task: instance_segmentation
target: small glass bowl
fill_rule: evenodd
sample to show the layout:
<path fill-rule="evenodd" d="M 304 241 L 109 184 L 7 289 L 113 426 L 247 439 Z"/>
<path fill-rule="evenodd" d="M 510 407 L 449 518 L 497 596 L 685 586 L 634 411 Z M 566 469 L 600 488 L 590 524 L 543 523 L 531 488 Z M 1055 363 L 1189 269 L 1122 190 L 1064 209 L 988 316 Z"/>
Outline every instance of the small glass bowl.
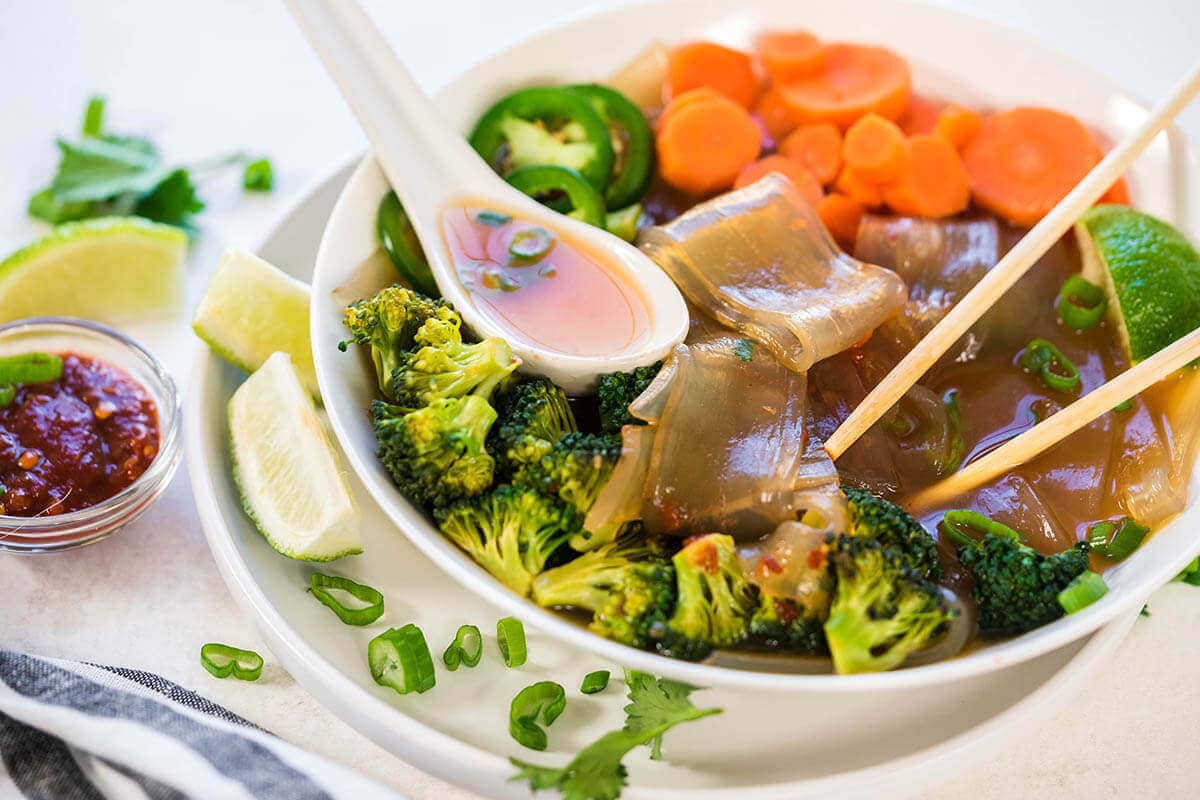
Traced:
<path fill-rule="evenodd" d="M 29 352 L 73 353 L 99 359 L 123 370 L 147 391 L 157 407 L 160 439 L 159 451 L 145 472 L 129 486 L 95 506 L 63 514 L 32 517 L 0 515 L 0 551 L 20 553 L 46 553 L 76 548 L 105 538 L 139 517 L 165 490 L 178 467 L 182 451 L 180 401 L 174 381 L 152 354 L 138 342 L 105 325 L 73 318 L 37 317 L 0 325 L 0 356 Z"/>

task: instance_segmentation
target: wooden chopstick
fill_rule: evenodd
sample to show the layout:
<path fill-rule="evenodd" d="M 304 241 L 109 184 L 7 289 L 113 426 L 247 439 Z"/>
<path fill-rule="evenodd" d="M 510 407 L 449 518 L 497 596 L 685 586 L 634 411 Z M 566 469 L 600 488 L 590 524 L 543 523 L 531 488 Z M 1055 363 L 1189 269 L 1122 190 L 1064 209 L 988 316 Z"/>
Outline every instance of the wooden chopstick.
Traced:
<path fill-rule="evenodd" d="M 1007 472 L 1051 447 L 1120 404 L 1200 357 L 1200 327 L 1147 359 L 1139 363 L 1028 430 L 977 460 L 970 462 L 956 473 L 910 498 L 905 505 L 911 512 L 919 512 L 954 498 Z"/>
<path fill-rule="evenodd" d="M 1069 229 L 1080 215 L 1095 203 L 1126 170 L 1155 137 L 1200 91 L 1200 64 L 1197 64 L 1167 98 L 1154 109 L 1140 126 L 1105 156 L 1063 200 L 1028 232 L 891 371 L 864 399 L 824 443 L 829 456 L 836 460 L 864 433 L 887 412 L 924 373 Z"/>

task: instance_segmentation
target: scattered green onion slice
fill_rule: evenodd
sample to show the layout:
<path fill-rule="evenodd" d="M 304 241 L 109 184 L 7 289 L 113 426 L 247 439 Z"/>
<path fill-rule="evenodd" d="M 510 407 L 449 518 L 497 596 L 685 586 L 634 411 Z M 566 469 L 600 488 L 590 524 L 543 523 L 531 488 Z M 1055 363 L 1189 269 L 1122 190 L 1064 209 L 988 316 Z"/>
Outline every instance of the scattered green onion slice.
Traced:
<path fill-rule="evenodd" d="M 949 474 L 957 471 L 961 464 L 965 454 L 965 443 L 963 435 L 961 412 L 958 401 L 958 389 L 949 389 L 941 396 L 946 415 L 950 436 L 947 444 L 945 461 L 941 466 L 940 474 Z"/>
<path fill-rule="evenodd" d="M 102 96 L 93 96 L 88 100 L 81 128 L 81 132 L 84 136 L 97 137 L 101 136 L 103 132 L 103 122 L 106 99 Z"/>
<path fill-rule="evenodd" d="M 1133 404 L 1132 399 L 1128 399 L 1115 406 L 1112 410 L 1118 413 L 1130 412 L 1133 408 Z"/>
<path fill-rule="evenodd" d="M 461 625 L 458 630 L 452 643 L 448 646 L 443 655 L 443 660 L 448 669 L 455 671 L 461 663 L 469 667 L 475 667 L 480 661 L 482 654 L 482 637 L 479 628 L 473 625 Z"/>
<path fill-rule="evenodd" d="M 1057 306 L 1058 313 L 1064 324 L 1077 331 L 1085 331 L 1095 327 L 1101 322 L 1107 307 L 1107 301 L 1104 292 L 1101 288 L 1077 275 L 1073 275 L 1064 282 L 1058 297 Z"/>
<path fill-rule="evenodd" d="M 1108 588 L 1102 576 L 1096 572 L 1086 571 L 1072 580 L 1070 584 L 1058 594 L 1058 601 L 1061 607 L 1069 614 L 1075 613 L 1090 605 L 1101 598 L 1108 592 Z"/>
<path fill-rule="evenodd" d="M 218 643 L 206 643 L 200 649 L 200 660 L 203 667 L 215 677 L 223 679 L 232 676 L 243 681 L 256 681 L 261 675 L 264 664 L 263 657 L 254 651 L 241 649 Z"/>
<path fill-rule="evenodd" d="M 475 218 L 477 222 L 492 227 L 501 227 L 511 222 L 513 217 L 501 212 L 485 210 L 478 213 Z"/>
<path fill-rule="evenodd" d="M 368 646 L 368 661 L 372 676 L 377 684 L 390 688 L 400 694 L 406 694 L 415 691 L 421 694 L 435 686 L 436 679 L 433 662 L 423 633 L 416 625 L 409 623 L 400 628 L 389 629 L 372 639 Z"/>
<path fill-rule="evenodd" d="M 991 534 L 1020 542 L 1022 538 L 1021 534 L 1017 531 L 978 512 L 965 509 L 947 511 L 943 519 L 943 526 L 946 533 L 958 544 L 975 544 L 975 538 L 970 535 L 969 531 L 975 531 L 984 534 Z"/>
<path fill-rule="evenodd" d="M 1053 390 L 1067 392 L 1078 388 L 1081 382 L 1079 370 L 1073 362 L 1068 358 L 1052 343 L 1046 339 L 1036 338 L 1027 345 L 1019 356 L 1019 363 L 1022 368 L 1039 376 L 1044 385 Z"/>
<path fill-rule="evenodd" d="M 527 654 L 525 633 L 523 625 L 520 620 L 514 617 L 507 617 L 497 621 L 497 638 L 500 651 L 506 666 L 511 668 L 521 666 L 526 662 Z"/>
<path fill-rule="evenodd" d="M 566 702 L 565 690 L 560 684 L 550 681 L 540 681 L 524 688 L 513 698 L 510 708 L 510 717 L 509 728 L 511 737 L 525 747 L 541 751 L 547 749 L 548 739 L 546 732 L 538 723 L 539 714 L 544 725 L 549 726 L 559 717 L 565 708 Z"/>
<path fill-rule="evenodd" d="M 511 255 L 521 263 L 527 264 L 536 262 L 545 256 L 554 246 L 555 240 L 552 234 L 544 228 L 536 227 L 517 232 L 511 239 L 508 250 Z"/>
<path fill-rule="evenodd" d="M 384 596 L 377 590 L 344 577 L 314 572 L 311 576 L 310 584 L 312 593 L 316 599 L 335 613 L 341 621 L 348 625 L 363 626 L 375 622 L 384 612 Z M 332 594 L 331 590 L 343 591 L 368 605 L 356 608 L 348 607 Z"/>
<path fill-rule="evenodd" d="M 1122 560 L 1134 552 L 1144 539 L 1150 529 L 1137 523 L 1131 518 L 1125 517 L 1118 523 L 1106 521 L 1095 524 L 1089 531 L 1088 540 L 1090 547 L 1100 555 L 1114 561 Z"/>
<path fill-rule="evenodd" d="M 43 383 L 58 380 L 63 373 L 63 361 L 58 355 L 41 352 L 35 352 L 4 357 L 0 357 L 0 385 L 13 385 Z"/>
<path fill-rule="evenodd" d="M 583 679 L 580 690 L 584 694 L 594 694 L 603 691 L 608 685 L 611 673 L 607 670 L 599 670 L 588 673 Z"/>
<path fill-rule="evenodd" d="M 269 192 L 273 189 L 273 167 L 271 161 L 264 158 L 252 161 L 246 164 L 243 174 L 243 188 L 248 191 Z"/>
<path fill-rule="evenodd" d="M 0 385 L 0 407 L 6 407 L 12 404 L 15 399 L 16 391 L 16 387 L 10 384 L 6 384 L 4 385 Z"/>

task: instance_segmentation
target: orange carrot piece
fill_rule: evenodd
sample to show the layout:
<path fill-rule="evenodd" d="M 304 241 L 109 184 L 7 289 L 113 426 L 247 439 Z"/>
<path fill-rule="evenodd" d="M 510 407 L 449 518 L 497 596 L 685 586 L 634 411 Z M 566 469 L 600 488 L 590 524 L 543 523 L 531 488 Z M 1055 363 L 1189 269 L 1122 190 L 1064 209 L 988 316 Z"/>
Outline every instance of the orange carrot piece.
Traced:
<path fill-rule="evenodd" d="M 706 195 L 727 189 L 732 186 L 740 171 L 758 157 L 761 147 L 761 131 L 746 109 L 726 97 L 701 89 L 702 94 L 684 93 L 671 102 L 660 119 L 656 135 L 656 142 L 660 174 L 668 184 L 695 195 Z"/>
<path fill-rule="evenodd" d="M 828 185 L 835 180 L 842 165 L 842 134 L 833 123 L 814 123 L 799 127 L 784 138 L 779 146 L 779 151 L 782 155 L 801 161 L 823 185 Z"/>
<path fill-rule="evenodd" d="M 796 116 L 789 105 L 785 102 L 780 92 L 773 87 L 767 89 L 759 98 L 753 109 L 754 115 L 760 120 L 770 137 L 775 141 L 779 141 L 789 134 L 798 124 Z"/>
<path fill-rule="evenodd" d="M 1119 178 L 1107 191 L 1100 199 L 1099 203 L 1129 205 L 1132 203 L 1127 183 L 1124 178 Z"/>
<path fill-rule="evenodd" d="M 910 96 L 909 105 L 898 121 L 906 136 L 934 133 L 938 117 L 945 106 L 945 104 L 915 93 Z"/>
<path fill-rule="evenodd" d="M 1019 226 L 1032 226 L 1055 206 L 1101 159 L 1100 149 L 1092 133 L 1074 116 L 1041 107 L 1019 107 L 985 116 L 979 131 L 963 150 L 963 160 L 970 177 L 972 194 L 979 205 Z"/>
<path fill-rule="evenodd" d="M 768 32 L 757 39 L 757 52 L 764 69 L 773 81 L 785 81 L 813 71 L 821 67 L 825 55 L 821 44 L 815 36 L 805 31 Z"/>
<path fill-rule="evenodd" d="M 957 104 L 951 104 L 943 109 L 937 119 L 933 132 L 947 140 L 960 152 L 978 132 L 982 124 L 982 116 L 974 110 Z"/>
<path fill-rule="evenodd" d="M 908 139 L 909 165 L 899 182 L 883 186 L 883 199 L 896 213 L 934 218 L 950 216 L 964 210 L 970 202 L 970 178 L 957 151 L 946 139 L 935 135 L 918 135 Z"/>
<path fill-rule="evenodd" d="M 699 87 L 708 87 L 716 90 L 744 108 L 750 108 L 758 93 L 758 79 L 754 71 L 751 57 L 746 53 L 709 42 L 694 42 L 675 47 L 669 55 L 664 99 L 668 102 L 676 97 Z"/>
<path fill-rule="evenodd" d="M 908 153 L 904 134 L 896 123 L 871 112 L 858 119 L 847 131 L 843 143 L 842 153 L 843 161 L 861 177 L 878 184 L 891 183 L 901 178 L 908 165 Z"/>
<path fill-rule="evenodd" d="M 844 165 L 834 184 L 836 191 L 854 198 L 867 207 L 876 207 L 883 204 L 883 194 L 880 186 L 858 174 L 855 170 Z"/>
<path fill-rule="evenodd" d="M 783 174 L 795 186 L 809 203 L 815 206 L 824 195 L 823 187 L 804 164 L 794 159 L 776 154 L 764 157 L 745 166 L 739 173 L 734 183 L 734 189 L 741 188 L 755 182 L 766 175 L 773 172 Z"/>
<path fill-rule="evenodd" d="M 816 209 L 826 228 L 832 236 L 844 250 L 853 251 L 860 221 L 866 210 L 862 203 L 850 196 L 838 193 L 832 193 L 825 196 L 817 205 Z"/>
<path fill-rule="evenodd" d="M 655 128 L 659 129 L 666 124 L 671 114 L 693 102 L 724 97 L 720 93 L 710 87 L 700 87 L 680 95 L 675 98 L 662 109 L 655 123 Z"/>
<path fill-rule="evenodd" d="M 801 122 L 829 121 L 845 130 L 865 113 L 873 111 L 888 119 L 897 120 L 907 107 L 910 93 L 911 77 L 907 63 L 890 50 L 878 47 L 841 43 L 824 46 L 824 63 L 811 72 L 777 84 L 786 101 L 791 105 Z"/>

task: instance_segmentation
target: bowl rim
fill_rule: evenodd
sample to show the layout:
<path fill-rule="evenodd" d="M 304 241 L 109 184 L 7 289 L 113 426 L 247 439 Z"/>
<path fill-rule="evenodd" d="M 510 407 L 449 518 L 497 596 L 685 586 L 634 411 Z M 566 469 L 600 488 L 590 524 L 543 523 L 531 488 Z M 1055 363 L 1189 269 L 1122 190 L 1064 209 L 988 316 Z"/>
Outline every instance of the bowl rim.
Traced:
<path fill-rule="evenodd" d="M 350 464 L 374 500 L 410 541 L 462 586 L 509 613 L 515 614 L 546 634 L 624 665 L 700 685 L 794 691 L 819 690 L 833 692 L 904 688 L 962 679 L 1024 661 L 1062 646 L 1094 630 L 1129 609 L 1143 604 L 1146 596 L 1185 566 L 1196 554 L 1182 551 L 1151 574 L 1141 575 L 1135 585 L 1092 606 L 1025 635 L 1008 639 L 953 659 L 889 672 L 852 675 L 824 674 L 784 674 L 680 661 L 603 639 L 558 614 L 512 593 L 439 534 L 424 514 L 406 501 L 395 489 L 373 457 L 354 445 L 346 414 L 330 401 L 327 407 L 331 426 Z M 361 203 L 365 185 L 381 172 L 368 152 L 340 194 L 324 232 L 314 268 L 311 325 L 314 358 L 319 384 L 337 372 L 324 345 L 329 339 L 320 327 L 325 286 L 321 283 L 322 265 L 337 257 L 333 232 L 356 199 Z M 477 81 L 520 48 L 538 49 L 539 44 L 579 28 L 661 6 L 719 8 L 725 16 L 734 14 L 730 3 L 699 0 L 652 0 L 573 19 L 527 38 L 463 72 L 436 93 L 435 102 L 447 112 L 447 96 Z M 892 0 L 887 4 L 928 14 L 949 15 L 965 30 L 974 29 L 991 40 L 1006 39 L 1015 49 L 1031 48 L 1077 80 L 1088 80 L 1118 96 L 1132 98 L 1121 86 L 1091 67 L 1022 32 L 977 17 L 919 3 Z"/>
<path fill-rule="evenodd" d="M 55 330 L 80 340 L 108 340 L 146 367 L 150 385 L 142 387 L 155 397 L 155 408 L 160 430 L 158 452 L 147 469 L 130 484 L 112 496 L 92 506 L 63 514 L 34 517 L 0 515 L 0 551 L 28 554 L 59 552 L 93 543 L 107 537 L 144 513 L 169 484 L 180 462 L 182 453 L 182 400 L 174 379 L 152 352 L 136 339 L 109 325 L 79 318 L 56 316 L 40 316 L 14 320 L 0 325 L 0 337 L 31 330 Z M 64 542 L 40 543 L 42 539 L 60 539 L 67 536 L 77 537 Z M 8 536 L 17 536 L 31 541 L 15 546 Z M 141 385 L 141 378 L 129 376 Z"/>

